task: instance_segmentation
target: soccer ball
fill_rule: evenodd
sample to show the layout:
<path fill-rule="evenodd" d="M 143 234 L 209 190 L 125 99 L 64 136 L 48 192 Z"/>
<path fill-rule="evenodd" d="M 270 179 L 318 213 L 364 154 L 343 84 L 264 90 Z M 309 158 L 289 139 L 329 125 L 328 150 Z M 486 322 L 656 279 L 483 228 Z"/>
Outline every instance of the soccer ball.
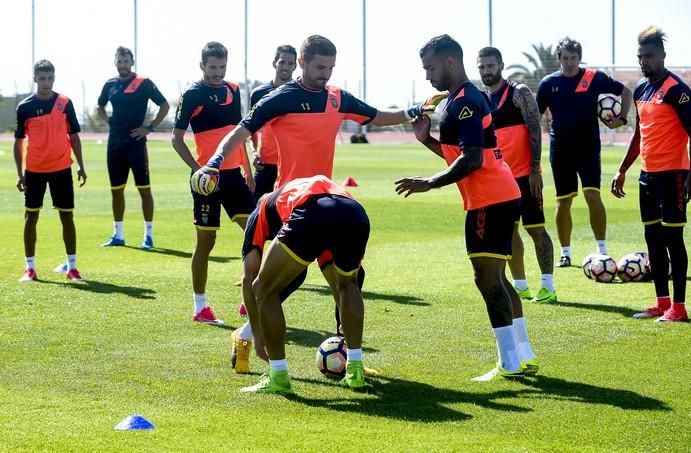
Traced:
<path fill-rule="evenodd" d="M 597 253 L 594 253 L 587 255 L 584 259 L 582 263 L 582 269 L 584 273 L 587 278 L 591 279 L 593 278 L 591 272 L 590 266 L 592 261 L 598 254 Z"/>
<path fill-rule="evenodd" d="M 622 111 L 622 106 L 617 96 L 610 94 L 603 94 L 598 97 L 597 106 L 597 114 L 600 119 L 604 121 L 607 121 L 613 118 L 619 117 Z"/>
<path fill-rule="evenodd" d="M 639 256 L 643 259 L 645 272 L 644 276 L 642 280 L 645 281 L 650 281 L 653 277 L 649 259 L 647 252 L 635 252 L 634 254 Z M 668 276 L 671 280 L 672 274 L 672 269 L 671 262 L 669 262 L 668 267 Z"/>
<path fill-rule="evenodd" d="M 345 376 L 347 356 L 347 346 L 343 337 L 336 336 L 325 339 L 316 351 L 316 363 L 318 368 L 323 375 L 330 379 L 339 379 Z"/>
<path fill-rule="evenodd" d="M 219 181 L 219 170 L 207 167 L 203 167 L 203 171 L 198 171 L 193 174 L 190 180 L 191 189 L 196 193 L 204 195 L 209 195 L 217 190 Z"/>
<path fill-rule="evenodd" d="M 646 270 L 645 268 L 646 264 L 642 257 L 633 253 L 623 257 L 619 260 L 617 274 L 620 279 L 624 282 L 634 282 L 641 281 L 644 277 Z"/>
<path fill-rule="evenodd" d="M 593 281 L 594 280 L 601 283 L 608 283 L 614 280 L 617 273 L 617 264 L 613 258 L 603 254 L 597 254 L 591 261 L 590 266 L 590 270 Z"/>

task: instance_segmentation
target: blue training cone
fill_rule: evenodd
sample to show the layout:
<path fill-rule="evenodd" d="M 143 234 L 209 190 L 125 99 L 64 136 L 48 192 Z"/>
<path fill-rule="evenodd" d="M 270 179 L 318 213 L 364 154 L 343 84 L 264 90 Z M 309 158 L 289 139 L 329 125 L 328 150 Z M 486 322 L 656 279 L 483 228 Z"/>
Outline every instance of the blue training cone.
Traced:
<path fill-rule="evenodd" d="M 131 415 L 128 416 L 115 426 L 114 430 L 146 430 L 155 429 L 154 425 L 141 415 Z"/>

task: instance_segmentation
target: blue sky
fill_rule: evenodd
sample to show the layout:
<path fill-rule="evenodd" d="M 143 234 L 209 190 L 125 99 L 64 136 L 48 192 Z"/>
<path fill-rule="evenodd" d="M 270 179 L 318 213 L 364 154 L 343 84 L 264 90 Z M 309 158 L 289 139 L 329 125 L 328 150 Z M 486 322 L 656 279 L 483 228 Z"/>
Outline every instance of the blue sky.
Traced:
<path fill-rule="evenodd" d="M 432 36 L 447 32 L 458 40 L 465 50 L 465 63 L 471 78 L 477 77 L 474 55 L 482 47 L 489 44 L 488 24 L 488 0 L 429 0 L 423 3 L 410 0 L 367 0 L 368 59 L 368 101 L 375 106 L 404 105 L 415 94 L 418 99 L 434 91 L 425 80 L 419 63 L 418 50 Z M 243 49 L 243 0 L 139 0 L 138 72 L 152 77 L 168 98 L 174 99 L 189 81 L 199 78 L 198 60 L 201 47 L 209 40 L 222 41 L 230 50 L 228 80 L 243 80 L 245 55 Z M 56 89 L 72 97 L 76 104 L 93 104 L 104 81 L 115 74 L 112 61 L 114 50 L 120 44 L 133 47 L 133 0 L 36 0 L 36 58 L 48 58 L 55 63 L 57 70 Z M 317 33 L 327 36 L 336 44 L 339 53 L 332 81 L 358 95 L 362 76 L 362 0 L 289 1 L 250 0 L 248 69 L 249 79 L 268 80 L 274 75 L 270 64 L 277 44 L 289 43 L 297 47 L 306 36 Z M 583 43 L 585 61 L 594 66 L 610 65 L 611 59 L 611 0 L 552 1 L 524 0 L 519 3 L 511 0 L 494 0 L 494 45 L 502 50 L 507 64 L 526 62 L 520 53 L 530 49 L 531 43 L 553 44 L 567 34 Z M 616 29 L 617 33 L 616 64 L 623 66 L 636 66 L 636 34 L 650 23 L 661 26 L 669 35 L 667 65 L 672 66 L 691 66 L 691 55 L 686 47 L 691 41 L 691 0 L 617 0 Z M 6 94 L 29 89 L 31 73 L 31 0 L 2 0 L 3 24 L 0 30 L 2 69 L 0 73 L 0 91 Z"/>

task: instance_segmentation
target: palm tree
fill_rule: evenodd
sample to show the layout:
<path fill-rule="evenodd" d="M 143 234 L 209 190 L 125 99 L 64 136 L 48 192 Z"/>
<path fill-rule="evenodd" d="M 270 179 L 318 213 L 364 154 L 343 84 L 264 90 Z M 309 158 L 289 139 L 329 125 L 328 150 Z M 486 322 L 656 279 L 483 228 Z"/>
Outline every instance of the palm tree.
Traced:
<path fill-rule="evenodd" d="M 551 45 L 546 47 L 541 43 L 531 45 L 537 57 L 527 52 L 522 52 L 534 69 L 532 69 L 525 65 L 518 64 L 514 64 L 507 67 L 508 70 L 515 70 L 508 77 L 518 82 L 524 83 L 534 92 L 542 78 L 558 70 L 559 64 L 557 57 Z"/>

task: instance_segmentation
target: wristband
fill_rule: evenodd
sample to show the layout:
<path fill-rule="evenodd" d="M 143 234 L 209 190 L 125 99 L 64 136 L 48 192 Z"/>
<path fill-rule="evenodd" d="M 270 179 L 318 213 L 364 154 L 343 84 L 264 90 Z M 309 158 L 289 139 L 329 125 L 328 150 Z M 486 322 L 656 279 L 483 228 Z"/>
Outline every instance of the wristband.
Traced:
<path fill-rule="evenodd" d="M 146 129 L 150 132 L 154 132 L 155 129 L 154 128 L 153 123 L 148 123 L 150 124 L 146 126 Z"/>

